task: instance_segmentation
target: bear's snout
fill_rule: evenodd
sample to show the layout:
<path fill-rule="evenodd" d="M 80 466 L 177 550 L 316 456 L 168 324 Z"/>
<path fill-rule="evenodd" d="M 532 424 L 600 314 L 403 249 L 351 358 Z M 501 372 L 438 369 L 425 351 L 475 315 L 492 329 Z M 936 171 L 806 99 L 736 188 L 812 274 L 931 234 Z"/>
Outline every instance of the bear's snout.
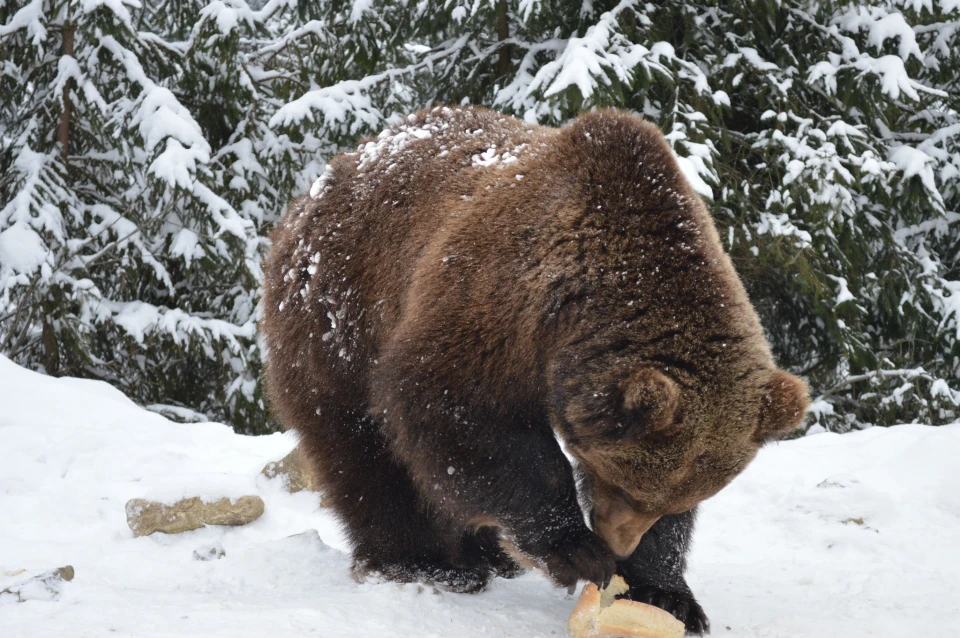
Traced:
<path fill-rule="evenodd" d="M 609 501 L 595 504 L 591 517 L 594 531 L 605 541 L 612 552 L 621 560 L 628 558 L 636 549 L 645 533 L 659 520 L 660 516 L 640 513 L 628 505 Z"/>

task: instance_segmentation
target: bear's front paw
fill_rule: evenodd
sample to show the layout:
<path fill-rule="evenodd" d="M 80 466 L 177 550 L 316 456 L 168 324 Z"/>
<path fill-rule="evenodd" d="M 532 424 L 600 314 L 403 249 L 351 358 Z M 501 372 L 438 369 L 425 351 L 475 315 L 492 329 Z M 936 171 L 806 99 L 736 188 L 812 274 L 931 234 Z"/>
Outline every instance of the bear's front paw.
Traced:
<path fill-rule="evenodd" d="M 623 598 L 656 606 L 670 613 L 685 625 L 686 633 L 690 635 L 702 635 L 711 631 L 709 621 L 700 605 L 689 591 L 685 592 L 667 591 L 655 586 L 640 586 L 630 588 Z"/>
<path fill-rule="evenodd" d="M 541 557 L 548 573 L 556 583 L 565 587 L 574 588 L 579 580 L 590 581 L 603 588 L 607 585 L 615 572 L 616 565 L 614 556 L 602 539 L 591 531 L 585 529 L 585 533 L 566 539 L 554 545 L 549 553 Z"/>

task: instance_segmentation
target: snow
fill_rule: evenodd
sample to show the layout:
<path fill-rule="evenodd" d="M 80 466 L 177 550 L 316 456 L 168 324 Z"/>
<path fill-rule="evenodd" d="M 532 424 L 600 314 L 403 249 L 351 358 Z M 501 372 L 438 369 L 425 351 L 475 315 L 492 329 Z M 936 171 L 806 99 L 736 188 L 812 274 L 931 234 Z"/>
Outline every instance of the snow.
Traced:
<path fill-rule="evenodd" d="M 46 39 L 47 29 L 43 24 L 44 10 L 44 0 L 31 0 L 31 2 L 17 11 L 7 24 L 0 24 L 0 37 L 4 37 L 13 33 L 22 28 L 26 27 L 28 33 L 31 37 L 31 41 L 34 46 L 39 46 Z"/>
<path fill-rule="evenodd" d="M 718 90 L 713 92 L 713 100 L 715 104 L 724 106 L 729 107 L 731 106 L 730 98 L 727 92 L 720 90 Z"/>
<path fill-rule="evenodd" d="M 764 212 L 760 214 L 760 222 L 755 229 L 758 235 L 769 234 L 773 236 L 795 237 L 800 246 L 810 246 L 812 243 L 812 237 L 809 232 L 800 229 L 791 222 L 787 214 L 774 215 L 774 214 Z"/>
<path fill-rule="evenodd" d="M 892 147 L 888 158 L 899 170 L 903 171 L 904 177 L 908 179 L 915 176 L 919 176 L 924 186 L 933 197 L 943 202 L 936 184 L 933 168 L 936 164 L 935 160 L 923 151 L 906 145 Z"/>
<path fill-rule="evenodd" d="M 196 232 L 186 228 L 183 228 L 175 234 L 170 250 L 172 254 L 183 257 L 186 265 L 189 268 L 193 259 L 201 259 L 205 254 L 203 248 L 200 244 L 200 239 Z"/>
<path fill-rule="evenodd" d="M 837 283 L 839 289 L 835 301 L 835 307 L 837 307 L 841 304 L 856 299 L 849 289 L 846 278 L 832 275 L 828 275 L 826 276 Z"/>
<path fill-rule="evenodd" d="M 331 165 L 327 164 L 322 175 L 313 183 L 310 189 L 310 197 L 314 199 L 320 199 L 329 190 L 328 185 L 329 180 L 332 178 L 333 170 Z"/>
<path fill-rule="evenodd" d="M 886 94 L 895 99 L 899 98 L 901 91 L 913 100 L 919 100 L 917 89 L 924 88 L 909 77 L 902 59 L 892 55 L 886 55 L 876 59 L 864 56 L 853 65 L 865 73 L 873 73 L 880 77 L 882 90 Z"/>
<path fill-rule="evenodd" d="M 293 125 L 306 117 L 313 121 L 313 111 L 320 111 L 325 124 L 344 122 L 349 114 L 354 117 L 361 123 L 374 127 L 382 121 L 382 116 L 373 106 L 366 91 L 377 82 L 366 79 L 363 81 L 347 80 L 334 85 L 313 90 L 279 108 L 269 121 L 269 126 L 274 127 Z M 351 131 L 355 133 L 361 129 L 355 124 Z"/>
<path fill-rule="evenodd" d="M 244 338 L 253 338 L 254 327 L 252 322 L 237 325 L 224 320 L 191 315 L 178 308 L 167 308 L 140 301 L 118 302 L 104 300 L 101 305 L 112 313 L 114 322 L 139 343 L 143 344 L 146 336 L 153 332 L 164 332 L 170 335 L 176 343 L 182 344 L 192 337 L 202 338 L 206 334 L 214 340 L 221 340 L 235 352 L 242 348 L 238 340 Z"/>
<path fill-rule="evenodd" d="M 219 228 L 215 236 L 229 232 L 243 241 L 247 241 L 247 231 L 252 229 L 252 222 L 241 217 L 226 201 L 197 179 L 202 167 L 211 162 L 211 148 L 200 127 L 187 108 L 182 105 L 170 89 L 159 85 L 149 78 L 137 56 L 111 36 L 104 36 L 100 42 L 100 47 L 111 54 L 123 67 L 129 80 L 143 87 L 130 123 L 136 127 L 148 154 L 156 154 L 149 166 L 148 173 L 174 187 L 179 187 L 191 193 L 208 208 L 210 215 Z M 156 153 L 161 146 L 165 150 Z"/>
<path fill-rule="evenodd" d="M 60 587 L 60 594 L 0 607 L 4 638 L 92 635 L 297 636 L 567 636 L 566 619 L 575 601 L 534 572 L 515 580 L 496 580 L 488 591 L 475 596 L 433 592 L 431 587 L 353 580 L 339 525 L 313 494 L 286 494 L 279 479 L 267 480 L 258 473 L 265 463 L 282 458 L 296 443 L 287 433 L 245 438 L 216 423 L 177 424 L 139 407 L 104 382 L 41 376 L 0 358 L 0 491 L 4 510 L 0 520 L 0 572 L 24 569 L 42 571 L 72 564 L 77 576 Z M 908 425 L 843 434 L 821 434 L 765 448 L 744 474 L 703 507 L 688 578 L 712 620 L 714 636 L 860 637 L 949 636 L 960 633 L 960 618 L 951 611 L 960 597 L 960 476 L 952 469 L 960 449 L 960 425 L 938 427 Z M 136 496 L 169 501 L 188 496 L 231 497 L 256 493 L 265 500 L 265 514 L 253 524 L 236 528 L 211 527 L 179 535 L 134 538 L 125 523 L 124 504 Z M 211 559 L 221 547 L 226 556 Z"/>
<path fill-rule="evenodd" d="M 611 86 L 614 78 L 620 83 L 629 83 L 638 72 L 668 74 L 667 65 L 676 64 L 683 68 L 683 72 L 693 78 L 699 91 L 704 92 L 707 88 L 706 78 L 698 67 L 677 57 L 672 46 L 665 42 L 658 42 L 649 48 L 629 40 L 619 29 L 620 14 L 630 11 L 635 3 L 628 0 L 618 3 L 614 8 L 600 15 L 597 21 L 588 28 L 582 37 L 572 37 L 565 40 L 556 36 L 528 46 L 514 79 L 496 93 L 492 105 L 497 108 L 505 108 L 524 113 L 524 120 L 532 123 L 558 115 L 553 105 L 537 96 L 548 98 L 566 93 L 568 88 L 576 86 L 583 101 L 588 101 L 603 86 Z M 521 3 L 520 12 L 528 15 L 535 10 L 535 2 Z"/>
<path fill-rule="evenodd" d="M 350 23 L 355 23 L 361 20 L 364 14 L 372 10 L 373 0 L 353 0 L 349 19 Z"/>
<path fill-rule="evenodd" d="M 31 273 L 46 260 L 46 250 L 41 237 L 24 223 L 16 223 L 3 230 L 0 234 L 0 269 L 4 270 L 8 268 L 20 273 Z"/>
<path fill-rule="evenodd" d="M 46 199 L 51 190 L 58 195 L 58 189 L 51 187 L 51 161 L 49 156 L 24 148 L 17 156 L 13 163 L 14 173 L 19 175 L 22 185 L 18 192 L 12 197 L 0 211 L 0 227 L 11 227 L 15 225 L 23 225 L 50 233 L 55 240 L 64 241 L 64 222 L 62 214 L 56 205 Z M 19 232 L 18 242 L 26 236 L 22 233 L 27 229 L 22 228 Z M 29 249 L 20 246 L 18 253 Z M 25 259 L 24 254 L 20 253 L 20 260 Z M 30 246 L 33 247 L 34 240 L 30 239 Z M 8 243 L 8 250 L 15 250 Z M 31 256 L 28 261 L 34 260 L 36 256 Z M 0 260 L 0 265 L 6 263 Z"/>
<path fill-rule="evenodd" d="M 500 152 L 495 144 L 482 153 L 473 155 L 471 159 L 471 166 L 475 168 L 485 168 L 497 165 L 501 168 L 518 161 L 518 157 L 520 153 L 527 145 L 521 144 L 512 149 Z"/>
<path fill-rule="evenodd" d="M 254 28 L 256 13 L 245 3 L 226 3 L 216 0 L 207 4 L 200 12 L 203 19 L 211 19 L 216 22 L 218 31 L 225 36 L 230 35 L 243 21 L 249 26 Z"/>
<path fill-rule="evenodd" d="M 923 54 L 917 42 L 913 29 L 907 22 L 903 15 L 899 12 L 889 13 L 883 7 L 858 7 L 847 11 L 834 20 L 843 29 L 850 32 L 868 31 L 867 43 L 878 50 L 883 50 L 884 42 L 889 39 L 899 39 L 898 54 L 903 61 L 907 61 L 911 55 L 915 56 L 918 60 L 923 61 Z"/>
<path fill-rule="evenodd" d="M 519 0 L 518 12 L 522 17 L 523 21 L 526 22 L 532 13 L 538 12 L 540 8 L 541 0 Z"/>
<path fill-rule="evenodd" d="M 675 154 L 675 159 L 683 174 L 697 193 L 702 196 L 713 199 L 713 189 L 702 179 L 701 174 L 708 174 L 708 170 L 702 158 L 695 156 L 685 157 Z"/>
<path fill-rule="evenodd" d="M 396 127 L 383 130 L 378 135 L 377 140 L 364 143 L 358 147 L 359 159 L 357 163 L 357 171 L 362 174 L 374 165 L 382 158 L 388 158 L 399 155 L 411 144 L 418 140 L 427 139 L 440 131 L 449 127 L 447 123 L 428 117 L 425 121 L 421 122 L 414 116 L 409 116 L 407 122 Z"/>
<path fill-rule="evenodd" d="M 745 61 L 755 68 L 760 71 L 770 71 L 780 69 L 777 65 L 763 59 L 755 49 L 750 47 L 739 47 L 740 54 L 731 54 L 725 61 L 725 65 L 729 63 L 734 63 L 738 60 L 737 56 L 742 55 Z"/>

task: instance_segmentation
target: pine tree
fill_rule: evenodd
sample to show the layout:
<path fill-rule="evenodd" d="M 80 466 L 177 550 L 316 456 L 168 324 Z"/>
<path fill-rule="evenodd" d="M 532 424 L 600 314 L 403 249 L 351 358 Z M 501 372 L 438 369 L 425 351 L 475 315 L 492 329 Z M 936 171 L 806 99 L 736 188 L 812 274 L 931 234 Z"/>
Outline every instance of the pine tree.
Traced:
<path fill-rule="evenodd" d="M 347 87 L 353 96 L 346 119 L 367 124 L 372 105 L 386 104 L 375 83 L 398 85 L 409 110 L 437 103 L 482 104 L 540 123 L 560 124 L 584 110 L 606 106 L 630 109 L 660 124 L 693 184 L 707 200 L 764 321 L 779 361 L 810 381 L 815 399 L 812 421 L 834 430 L 917 419 L 937 423 L 958 418 L 960 365 L 960 197 L 957 186 L 960 167 L 960 4 L 953 0 L 903 0 L 867 3 L 777 2 L 586 2 L 448 0 L 442 3 L 390 4 L 391 17 L 373 40 L 405 43 L 418 57 L 385 55 L 346 81 L 313 90 L 280 110 L 277 117 L 287 124 L 311 112 L 327 121 L 325 101 Z"/>
<path fill-rule="evenodd" d="M 258 384 L 259 356 L 255 341 L 254 311 L 266 230 L 292 192 L 303 157 L 280 168 L 290 154 L 257 119 L 258 96 L 237 53 L 245 36 L 253 39 L 262 27 L 247 5 L 177 1 L 158 6 L 91 0 L 35 0 L 25 3 L 0 3 L 2 131 L 0 166 L 0 352 L 48 372 L 106 379 L 143 403 L 186 418 L 221 418 L 252 432 L 267 426 Z"/>
<path fill-rule="evenodd" d="M 809 379 L 816 399 L 813 422 L 833 430 L 914 420 L 937 423 L 956 419 L 960 408 L 960 192 L 960 4 L 957 0 L 658 2 L 583 0 L 300 1 L 176 0 L 141 4 L 135 0 L 0 0 L 0 90 L 6 98 L 0 107 L 0 351 L 49 372 L 106 378 L 142 402 L 189 407 L 252 432 L 266 428 L 253 323 L 266 233 L 290 197 L 308 188 L 330 157 L 410 112 L 439 103 L 486 105 L 533 122 L 560 125 L 584 110 L 607 106 L 635 111 L 662 127 L 696 189 L 706 198 L 768 331 L 779 362 Z"/>

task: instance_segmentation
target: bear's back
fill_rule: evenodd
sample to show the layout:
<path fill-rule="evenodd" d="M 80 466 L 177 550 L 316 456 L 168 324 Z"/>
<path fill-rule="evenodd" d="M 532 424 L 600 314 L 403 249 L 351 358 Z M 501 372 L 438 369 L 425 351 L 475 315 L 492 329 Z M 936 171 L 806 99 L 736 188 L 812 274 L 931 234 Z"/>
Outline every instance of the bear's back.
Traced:
<path fill-rule="evenodd" d="M 359 143 L 357 151 L 336 156 L 307 194 L 294 202 L 271 236 L 273 247 L 266 264 L 263 324 L 269 358 L 280 358 L 272 369 L 318 367 L 318 372 L 337 369 L 360 381 L 382 343 L 397 324 L 423 252 L 448 226 L 462 224 L 463 203 L 475 197 L 491 169 L 510 167 L 534 146 L 542 147 L 556 130 L 532 125 L 487 109 L 439 107 L 411 115 L 374 138 Z M 295 353 L 289 344 L 299 344 Z"/>

